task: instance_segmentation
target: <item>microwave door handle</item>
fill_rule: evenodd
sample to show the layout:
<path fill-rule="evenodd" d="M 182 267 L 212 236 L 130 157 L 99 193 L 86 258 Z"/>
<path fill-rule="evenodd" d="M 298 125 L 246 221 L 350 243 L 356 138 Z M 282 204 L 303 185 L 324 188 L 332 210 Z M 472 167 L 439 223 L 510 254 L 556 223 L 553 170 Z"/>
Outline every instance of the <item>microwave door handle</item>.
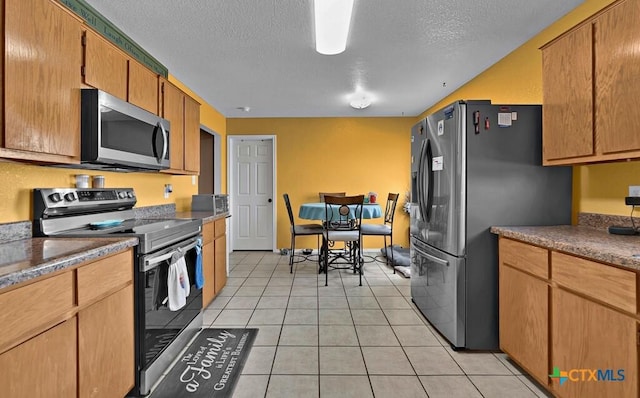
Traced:
<path fill-rule="evenodd" d="M 159 160 L 159 162 L 163 160 L 165 157 L 167 153 L 168 149 L 168 138 L 167 133 L 163 126 L 161 122 L 158 122 L 159 125 L 162 132 L 163 138 L 163 148 L 162 152 L 161 157 Z"/>
<path fill-rule="evenodd" d="M 145 260 L 141 270 L 142 272 L 146 272 L 158 266 L 162 262 L 171 258 L 175 254 L 179 253 L 183 253 L 193 248 L 198 245 L 197 241 L 183 247 L 178 248 L 162 255 Z"/>

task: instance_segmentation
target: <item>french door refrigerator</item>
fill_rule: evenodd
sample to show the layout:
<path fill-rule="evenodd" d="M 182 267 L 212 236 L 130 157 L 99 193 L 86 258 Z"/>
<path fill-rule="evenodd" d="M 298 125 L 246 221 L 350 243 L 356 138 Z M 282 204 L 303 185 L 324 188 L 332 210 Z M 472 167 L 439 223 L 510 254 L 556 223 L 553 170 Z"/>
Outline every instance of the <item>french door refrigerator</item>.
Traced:
<path fill-rule="evenodd" d="M 498 350 L 498 237 L 490 233 L 490 226 L 571 224 L 572 171 L 570 167 L 542 167 L 541 105 L 492 105 L 490 101 L 458 101 L 432 114 L 412 128 L 411 203 L 411 293 L 413 301 L 430 323 L 456 348 L 479 350 Z"/>

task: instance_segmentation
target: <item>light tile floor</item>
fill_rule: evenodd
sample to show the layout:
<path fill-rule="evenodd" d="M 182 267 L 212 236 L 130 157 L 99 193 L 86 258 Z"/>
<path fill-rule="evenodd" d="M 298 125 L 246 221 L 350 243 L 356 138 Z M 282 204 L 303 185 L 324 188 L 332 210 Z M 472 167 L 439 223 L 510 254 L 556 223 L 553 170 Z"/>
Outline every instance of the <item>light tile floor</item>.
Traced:
<path fill-rule="evenodd" d="M 204 312 L 205 327 L 245 327 L 260 328 L 232 398 L 279 397 L 400 398 L 404 397 L 489 398 L 523 398 L 550 397 L 503 354 L 453 351 L 448 344 L 428 323 L 410 301 L 410 280 L 392 272 L 390 268 L 379 262 L 366 263 L 362 286 L 358 286 L 358 276 L 346 270 L 332 270 L 329 274 L 329 286 L 324 286 L 324 274 L 317 275 L 317 263 L 309 260 L 294 265 L 293 273 L 289 273 L 288 258 L 271 252 L 233 252 L 230 256 L 230 274 L 226 286 Z"/>

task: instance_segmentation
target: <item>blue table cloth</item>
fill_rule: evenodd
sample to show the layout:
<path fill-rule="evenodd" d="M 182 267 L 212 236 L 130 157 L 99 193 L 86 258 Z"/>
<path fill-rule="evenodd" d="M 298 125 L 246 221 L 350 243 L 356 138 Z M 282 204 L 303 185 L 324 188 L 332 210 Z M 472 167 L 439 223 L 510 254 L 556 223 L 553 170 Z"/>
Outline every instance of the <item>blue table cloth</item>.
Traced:
<path fill-rule="evenodd" d="M 300 206 L 299 213 L 299 218 L 311 220 L 325 220 L 325 203 L 305 203 Z M 382 211 L 380 205 L 376 203 L 377 204 L 364 204 L 362 218 L 365 219 L 378 218 L 382 216 Z M 339 205 L 334 206 L 334 211 L 337 213 Z M 354 208 L 356 206 L 354 205 L 348 207 Z M 354 212 L 352 208 L 352 214 Z"/>

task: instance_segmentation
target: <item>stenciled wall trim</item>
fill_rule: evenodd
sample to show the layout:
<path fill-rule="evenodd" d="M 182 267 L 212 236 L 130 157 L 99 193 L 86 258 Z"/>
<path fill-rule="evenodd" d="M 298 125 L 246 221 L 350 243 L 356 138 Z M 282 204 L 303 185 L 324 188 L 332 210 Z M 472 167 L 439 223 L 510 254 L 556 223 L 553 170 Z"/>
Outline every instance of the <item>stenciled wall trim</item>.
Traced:
<path fill-rule="evenodd" d="M 166 78 L 168 77 L 168 69 L 131 39 L 108 20 L 98 12 L 82 0 L 58 0 L 58 2 L 80 17 L 98 33 L 115 45 L 152 70 Z"/>

